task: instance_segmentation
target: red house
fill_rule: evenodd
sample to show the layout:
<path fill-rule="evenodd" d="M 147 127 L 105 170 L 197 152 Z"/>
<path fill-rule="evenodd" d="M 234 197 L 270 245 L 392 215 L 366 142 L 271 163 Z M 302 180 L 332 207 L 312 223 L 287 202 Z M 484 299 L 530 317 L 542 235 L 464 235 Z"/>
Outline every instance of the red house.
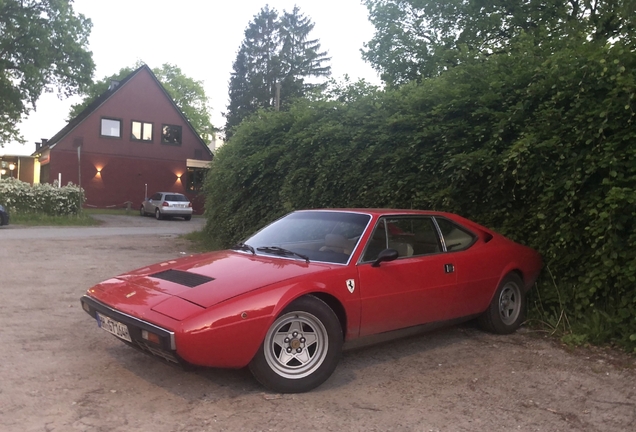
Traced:
<path fill-rule="evenodd" d="M 203 197 L 199 194 L 208 165 L 214 155 L 179 109 L 148 66 L 143 65 L 119 82 L 113 81 L 108 91 L 99 96 L 83 111 L 53 137 L 36 144 L 35 156 L 39 162 L 39 182 L 51 183 L 61 177 L 62 185 L 72 182 L 81 186 L 85 191 L 87 207 L 108 208 L 125 207 L 129 202 L 136 210 L 145 197 L 159 191 L 179 192 L 187 195 L 192 201 L 195 213 L 200 214 L 203 210 Z"/>

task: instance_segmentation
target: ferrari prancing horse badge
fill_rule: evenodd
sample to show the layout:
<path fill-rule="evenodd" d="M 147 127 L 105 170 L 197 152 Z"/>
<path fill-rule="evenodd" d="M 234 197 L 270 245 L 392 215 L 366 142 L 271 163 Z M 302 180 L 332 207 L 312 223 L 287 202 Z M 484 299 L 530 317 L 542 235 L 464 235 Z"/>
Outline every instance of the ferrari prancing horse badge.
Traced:
<path fill-rule="evenodd" d="M 355 289 L 355 283 L 354 279 L 349 279 L 346 281 L 346 285 L 350 293 L 353 293 Z"/>

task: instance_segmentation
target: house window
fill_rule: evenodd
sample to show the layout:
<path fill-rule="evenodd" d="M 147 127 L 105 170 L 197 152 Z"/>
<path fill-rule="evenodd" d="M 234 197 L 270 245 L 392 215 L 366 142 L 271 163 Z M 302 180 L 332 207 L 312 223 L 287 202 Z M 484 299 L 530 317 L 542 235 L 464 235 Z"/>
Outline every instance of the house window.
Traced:
<path fill-rule="evenodd" d="M 202 190 L 205 179 L 206 174 L 208 170 L 207 168 L 199 168 L 187 167 L 187 174 L 186 189 L 189 191 L 198 191 Z"/>
<path fill-rule="evenodd" d="M 131 134 L 131 140 L 148 141 L 152 141 L 152 133 L 153 127 L 152 123 L 148 123 L 135 121 L 132 121 Z"/>
<path fill-rule="evenodd" d="M 101 136 L 109 137 L 113 137 L 120 138 L 121 136 L 121 120 L 102 118 L 101 121 Z"/>
<path fill-rule="evenodd" d="M 166 144 L 181 145 L 182 141 L 182 127 L 174 125 L 163 125 L 162 130 L 162 143 Z"/>

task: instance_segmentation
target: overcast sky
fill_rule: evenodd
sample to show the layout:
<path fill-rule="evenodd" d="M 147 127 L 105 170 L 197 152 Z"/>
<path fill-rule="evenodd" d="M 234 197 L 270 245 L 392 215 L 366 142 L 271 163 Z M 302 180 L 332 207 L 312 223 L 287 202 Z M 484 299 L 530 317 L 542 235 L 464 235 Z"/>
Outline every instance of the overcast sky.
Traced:
<path fill-rule="evenodd" d="M 293 0 L 182 0 L 178 2 L 165 0 L 74 0 L 74 10 L 92 19 L 93 26 L 90 38 L 90 46 L 96 66 L 94 78 L 98 80 L 117 72 L 122 68 L 132 66 L 140 59 L 153 69 L 167 62 L 178 66 L 186 76 L 202 81 L 212 109 L 212 123 L 221 128 L 225 123 L 222 113 L 227 105 L 228 83 L 233 62 L 249 21 L 267 4 L 280 13 L 284 10 L 291 11 L 296 4 L 302 13 L 311 18 L 316 25 L 311 36 L 320 40 L 322 47 L 331 57 L 332 76 L 339 80 L 346 74 L 353 79 L 363 78 L 379 85 L 380 79 L 371 67 L 361 59 L 360 48 L 371 39 L 374 30 L 368 19 L 366 7 L 358 0 L 323 0 L 319 1 Z M 77 97 L 60 101 L 56 94 L 44 94 L 37 104 L 37 109 L 21 125 L 22 134 L 27 141 L 25 145 L 11 144 L 0 149 L 0 154 L 31 154 L 35 149 L 35 142 L 52 136 L 65 126 L 71 104 L 80 101 Z"/>

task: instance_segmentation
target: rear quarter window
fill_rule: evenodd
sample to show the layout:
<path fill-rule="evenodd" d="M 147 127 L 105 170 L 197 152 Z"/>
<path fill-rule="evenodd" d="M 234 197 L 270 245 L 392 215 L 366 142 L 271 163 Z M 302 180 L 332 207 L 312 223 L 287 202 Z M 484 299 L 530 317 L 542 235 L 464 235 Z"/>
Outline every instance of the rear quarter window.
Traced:
<path fill-rule="evenodd" d="M 474 243 L 477 238 L 477 236 L 464 228 L 447 219 L 441 218 L 435 218 L 446 246 L 447 251 L 459 251 L 467 249 Z"/>

